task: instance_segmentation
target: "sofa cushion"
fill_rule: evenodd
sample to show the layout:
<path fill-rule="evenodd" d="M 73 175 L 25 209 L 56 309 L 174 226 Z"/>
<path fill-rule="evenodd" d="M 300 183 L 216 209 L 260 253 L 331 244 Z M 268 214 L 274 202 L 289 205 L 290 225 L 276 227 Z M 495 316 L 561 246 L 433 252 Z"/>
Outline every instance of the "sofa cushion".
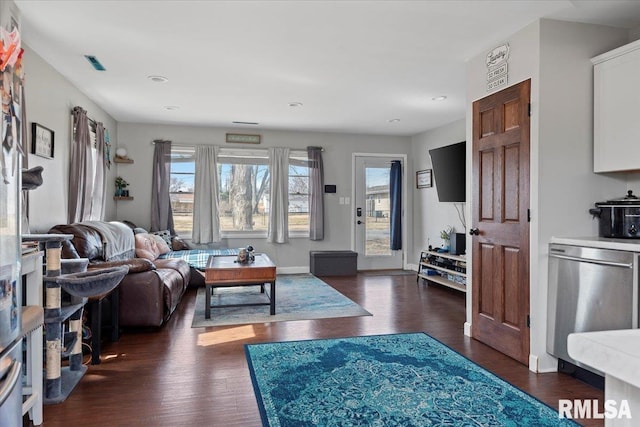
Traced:
<path fill-rule="evenodd" d="M 129 267 L 129 273 L 138 273 L 148 271 L 155 270 L 156 268 L 155 264 L 151 261 L 147 259 L 143 258 L 133 258 L 128 260 L 110 261 L 98 261 L 91 263 L 88 267 L 89 269 L 96 268 L 104 268 L 116 266 L 125 266 Z"/>
<path fill-rule="evenodd" d="M 186 283 L 185 283 L 182 275 L 176 270 L 169 268 L 159 268 L 155 271 L 163 284 L 164 289 L 163 296 L 166 312 L 169 316 L 174 311 L 180 301 L 183 294 L 186 288 Z"/>
<path fill-rule="evenodd" d="M 61 224 L 50 229 L 49 233 L 70 234 L 74 236 L 71 241 L 67 241 L 63 242 L 62 254 L 62 258 L 68 259 L 79 258 L 87 258 L 92 262 L 96 260 L 104 260 L 104 248 L 101 235 L 95 229 L 79 224 Z"/>
<path fill-rule="evenodd" d="M 155 259 L 154 263 L 158 269 L 171 269 L 177 271 L 182 277 L 184 281 L 185 287 L 189 283 L 191 275 L 191 270 L 189 264 L 183 260 L 179 259 Z"/>

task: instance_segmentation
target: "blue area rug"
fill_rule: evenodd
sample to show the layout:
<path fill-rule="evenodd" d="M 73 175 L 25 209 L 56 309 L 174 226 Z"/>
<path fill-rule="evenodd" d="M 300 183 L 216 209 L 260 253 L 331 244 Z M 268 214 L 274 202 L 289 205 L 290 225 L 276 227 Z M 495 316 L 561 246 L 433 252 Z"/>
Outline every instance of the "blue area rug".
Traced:
<path fill-rule="evenodd" d="M 559 419 L 557 411 L 504 381 L 424 333 L 413 333 L 333 339 L 245 345 L 245 350 L 264 426 L 465 426 L 577 426 L 572 420 Z"/>
<path fill-rule="evenodd" d="M 251 302 L 268 302 L 269 285 L 264 286 L 268 295 L 261 294 L 259 286 L 251 286 L 216 289 L 212 298 L 211 319 L 205 319 L 204 314 L 205 288 L 199 288 L 196 298 L 194 317 L 191 327 L 199 327 L 233 325 L 298 320 L 304 320 L 339 317 L 367 316 L 372 314 L 324 282 L 313 275 L 278 275 L 276 281 L 276 315 L 269 315 L 269 306 L 248 306 L 215 308 L 215 305 L 244 304 Z"/>

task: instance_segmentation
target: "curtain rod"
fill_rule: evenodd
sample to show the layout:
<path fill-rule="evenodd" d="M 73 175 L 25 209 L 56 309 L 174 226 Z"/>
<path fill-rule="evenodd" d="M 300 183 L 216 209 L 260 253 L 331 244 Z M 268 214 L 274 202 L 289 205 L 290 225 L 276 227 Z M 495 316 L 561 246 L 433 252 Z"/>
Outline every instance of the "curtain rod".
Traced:
<path fill-rule="evenodd" d="M 94 125 L 94 126 L 98 124 L 97 123 L 94 119 L 92 119 L 87 116 L 87 118 L 88 122 Z M 73 112 L 72 110 L 70 115 L 73 117 Z"/>
<path fill-rule="evenodd" d="M 177 143 L 166 140 L 151 140 L 150 145 L 154 146 L 156 142 L 164 142 L 166 141 L 171 142 L 172 146 L 183 147 L 194 147 L 198 145 L 213 145 L 211 144 L 195 144 L 181 143 Z M 301 148 L 297 147 L 287 147 L 285 148 L 289 148 L 292 150 L 304 150 L 308 147 Z M 322 147 L 312 147 L 315 148 L 320 148 L 323 153 L 326 150 Z M 261 149 L 262 147 L 257 146 L 255 147 L 251 147 L 250 148 L 255 149 Z M 250 147 L 235 147 L 236 148 L 248 148 Z M 232 148 L 229 146 L 225 146 L 223 147 Z M 224 146 L 220 146 L 218 147 L 222 147 Z"/>

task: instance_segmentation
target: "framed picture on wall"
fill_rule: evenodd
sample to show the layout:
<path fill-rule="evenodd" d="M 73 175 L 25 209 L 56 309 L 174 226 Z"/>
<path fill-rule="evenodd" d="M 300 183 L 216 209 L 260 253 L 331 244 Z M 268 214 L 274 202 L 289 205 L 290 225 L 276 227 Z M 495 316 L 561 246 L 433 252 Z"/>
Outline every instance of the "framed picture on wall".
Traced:
<path fill-rule="evenodd" d="M 424 170 L 418 171 L 416 173 L 416 182 L 417 188 L 425 188 L 432 187 L 432 169 L 426 169 L 428 170 Z"/>
<path fill-rule="evenodd" d="M 32 148 L 31 153 L 43 157 L 50 158 L 54 158 L 54 131 L 32 121 Z"/>

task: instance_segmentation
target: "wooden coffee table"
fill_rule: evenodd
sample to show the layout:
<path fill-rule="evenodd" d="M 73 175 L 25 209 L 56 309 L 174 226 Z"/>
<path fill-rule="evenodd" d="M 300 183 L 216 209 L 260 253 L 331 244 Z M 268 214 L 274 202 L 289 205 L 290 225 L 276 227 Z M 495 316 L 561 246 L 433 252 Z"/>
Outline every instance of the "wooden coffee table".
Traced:
<path fill-rule="evenodd" d="M 264 291 L 264 284 L 269 282 L 270 286 L 269 302 L 226 305 L 217 305 L 214 307 L 229 307 L 263 305 L 270 305 L 270 315 L 275 315 L 276 295 L 276 265 L 264 254 L 256 254 L 253 262 L 245 264 L 236 263 L 236 256 L 219 256 L 211 255 L 208 260 L 204 273 L 205 277 L 205 319 L 211 318 L 211 298 L 212 288 L 218 288 L 251 285 L 260 285 L 262 293 Z"/>

